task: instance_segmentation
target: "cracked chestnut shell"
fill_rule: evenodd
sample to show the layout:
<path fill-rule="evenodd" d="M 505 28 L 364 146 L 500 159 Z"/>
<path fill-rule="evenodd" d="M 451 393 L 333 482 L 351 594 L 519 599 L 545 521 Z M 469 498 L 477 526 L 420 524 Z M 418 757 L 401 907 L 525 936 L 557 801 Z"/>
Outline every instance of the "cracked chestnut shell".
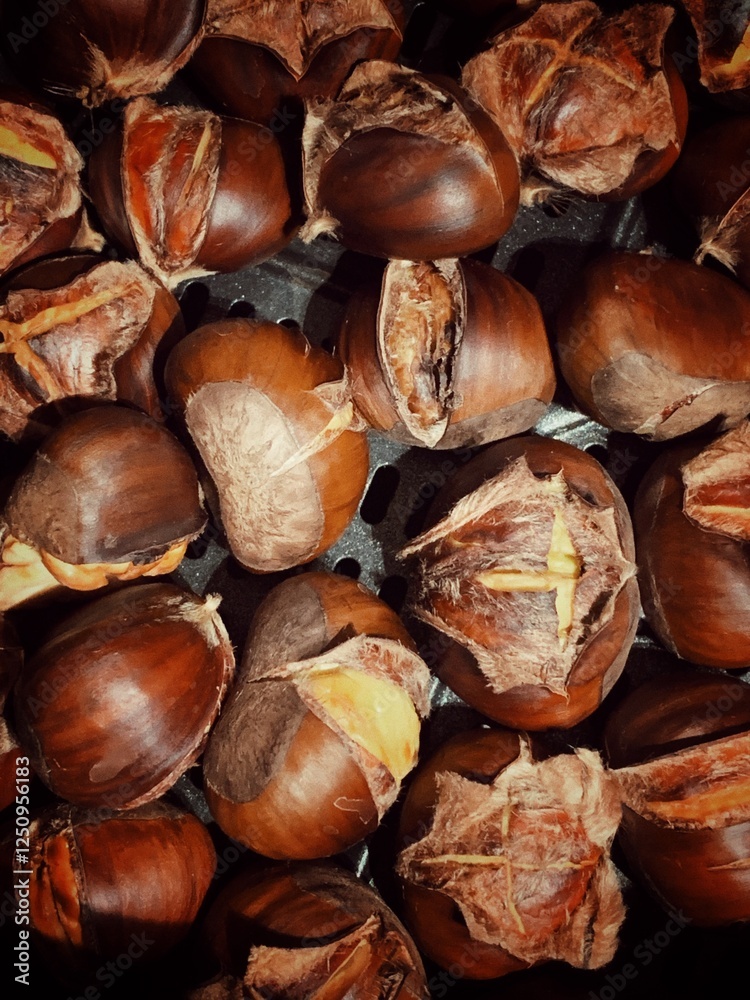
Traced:
<path fill-rule="evenodd" d="M 750 665 L 750 422 L 746 421 L 715 440 L 669 449 L 653 463 L 641 484 L 633 507 L 639 577 L 644 613 L 663 644 L 676 655 L 698 664 L 727 669 L 740 669 Z"/>
<path fill-rule="evenodd" d="M 580 968 L 600 968 L 614 958 L 619 928 L 625 912 L 609 851 L 620 819 L 618 786 L 605 770 L 598 755 L 586 749 L 536 762 L 524 735 L 504 730 L 480 730 L 458 734 L 419 766 L 406 796 L 399 827 L 400 854 L 395 868 L 402 881 L 406 922 L 422 952 L 446 969 L 459 965 L 468 979 L 490 979 L 549 960 L 560 960 Z"/>
<path fill-rule="evenodd" d="M 85 244 L 91 235 L 86 226 L 80 181 L 83 159 L 67 135 L 61 122 L 44 107 L 17 94 L 0 90 L 0 275 L 34 259 L 67 249 L 76 243 Z"/>
<path fill-rule="evenodd" d="M 605 730 L 606 752 L 623 797 L 623 821 L 618 835 L 634 872 L 667 911 L 678 912 L 697 927 L 722 926 L 750 919 L 750 789 L 748 782 L 750 759 L 750 686 L 727 676 L 689 675 L 685 678 L 663 677 L 646 682 L 632 692 L 609 717 Z"/>
<path fill-rule="evenodd" d="M 75 254 L 35 263 L 23 269 L 0 291 L 0 430 L 15 440 L 42 437 L 57 412 L 65 413 L 64 399 L 90 397 L 131 402 L 158 420 L 164 415 L 157 385 L 168 349 L 186 332 L 177 300 L 134 261 L 120 262 L 89 254 Z"/>
<path fill-rule="evenodd" d="M 55 794 L 77 805 L 125 810 L 154 800 L 172 786 L 200 755 L 235 669 L 233 651 L 217 609 L 220 599 L 213 596 L 204 600 L 168 583 L 149 583 L 126 588 L 100 598 L 63 619 L 25 666 L 16 688 L 14 702 L 19 739 L 39 776 Z"/>
<path fill-rule="evenodd" d="M 488 49 L 467 62 L 460 82 L 503 131 L 520 164 L 523 203 L 547 200 L 559 191 L 607 200 L 625 200 L 657 182 L 676 161 L 686 132 L 688 108 L 685 90 L 673 61 L 664 55 L 664 38 L 675 11 L 657 4 L 642 4 L 610 17 L 603 13 L 597 4 L 583 0 L 579 2 L 542 4 L 521 24 L 498 33 Z"/>
<path fill-rule="evenodd" d="M 182 0 L 178 5 L 166 5 L 160 0 L 65 0 L 54 5 L 54 13 L 32 0 L 8 0 L 3 6 L 3 22 L 8 54 L 17 72 L 57 96 L 80 99 L 87 107 L 95 107 L 110 101 L 151 94 L 163 89 L 179 69 L 186 64 L 198 43 L 206 5 L 205 0 Z"/>
<path fill-rule="evenodd" d="M 90 158 L 89 181 L 91 197 L 108 235 L 170 288 L 191 277 L 238 270 L 271 257 L 290 241 L 296 230 L 280 145 L 274 136 L 254 123 L 225 118 L 200 108 L 162 106 L 144 97 L 128 103 L 121 128 L 107 136 Z"/>
<path fill-rule="evenodd" d="M 303 142 L 305 195 L 308 219 L 300 235 L 308 242 L 321 233 L 334 234 L 346 248 L 385 258 L 428 260 L 467 255 L 495 243 L 511 226 L 519 203 L 518 172 L 515 159 L 502 133 L 482 110 L 476 107 L 456 84 L 446 78 L 438 81 L 378 59 L 356 66 L 334 99 L 308 100 Z"/>
<path fill-rule="evenodd" d="M 33 820 L 30 829 L 30 882 L 29 897 L 32 934 L 43 952 L 60 973 L 86 974 L 124 953 L 132 955 L 134 941 L 140 949 L 139 959 L 150 962 L 164 954 L 184 938 L 194 921 L 214 874 L 217 857 L 209 834 L 197 817 L 160 801 L 121 816 L 101 817 L 63 803 Z"/>
<path fill-rule="evenodd" d="M 340 537 L 353 518 L 365 488 L 368 469 L 368 442 L 354 411 L 341 362 L 308 342 L 299 330 L 263 321 L 232 319 L 202 326 L 179 343 L 168 359 L 166 376 L 169 392 L 182 412 L 185 425 L 210 478 L 209 488 L 233 555 L 250 571 L 265 573 L 286 569 L 314 560 Z"/>
<path fill-rule="evenodd" d="M 353 66 L 364 59 L 394 59 L 401 45 L 405 17 L 401 0 L 270 0 L 209 0 L 203 40 L 191 62 L 191 68 L 210 93 L 229 113 L 256 121 L 269 122 L 280 131 L 299 115 L 297 105 L 306 98 L 334 96 Z"/>
<path fill-rule="evenodd" d="M 215 985 L 194 991 L 189 1000 L 227 1000 L 235 996 L 283 996 L 289 1000 L 306 1000 L 314 996 L 360 1000 L 384 997 L 394 1000 L 425 1000 L 429 995 L 421 959 L 409 934 L 378 894 L 350 873 L 332 865 L 292 864 L 257 867 L 233 878 L 214 902 L 203 925 L 203 935 L 227 975 Z"/>
<path fill-rule="evenodd" d="M 434 670 L 467 704 L 500 723 L 531 730 L 571 726 L 595 711 L 622 671 L 636 631 L 639 608 L 632 529 L 623 498 L 601 465 L 593 457 L 564 442 L 527 436 L 495 444 L 460 469 L 436 497 L 425 532 L 406 546 L 400 556 L 417 560 L 413 611 L 440 634 L 436 639 L 441 654 Z"/>
<path fill-rule="evenodd" d="M 747 107 L 750 90 L 750 12 L 745 4 L 728 4 L 719 0 L 680 0 L 687 12 L 697 36 L 700 73 L 700 81 L 710 93 L 724 99 L 727 103 Z M 687 62 L 693 61 L 688 57 Z"/>
<path fill-rule="evenodd" d="M 739 423 L 750 409 L 750 294 L 730 278 L 689 262 L 654 255 L 615 251 L 603 255 L 586 269 L 562 308 L 557 321 L 557 345 L 562 374 L 583 412 L 613 430 L 638 434 L 655 441 L 667 440 L 708 425 L 719 431 Z"/>
<path fill-rule="evenodd" d="M 108 403 L 68 416 L 47 436 L 13 486 L 0 525 L 0 610 L 6 610 L 62 586 L 85 591 L 107 586 L 108 582 L 171 572 L 183 558 L 189 542 L 201 534 L 206 522 L 197 474 L 188 453 L 170 431 L 140 411 Z"/>
<path fill-rule="evenodd" d="M 512 278 L 479 261 L 450 259 L 431 262 L 391 261 L 379 286 L 374 284 L 352 297 L 336 347 L 351 380 L 353 402 L 370 426 L 403 443 L 444 449 L 479 445 L 529 430 L 544 413 L 556 389 L 554 371 L 542 314 L 534 297 Z"/>
<path fill-rule="evenodd" d="M 252 623 L 237 684 L 209 740 L 203 763 L 206 798 L 214 818 L 226 834 L 264 855 L 278 859 L 308 859 L 329 856 L 349 848 L 374 829 L 396 799 L 402 780 L 417 761 L 421 718 L 427 715 L 429 672 L 395 613 L 365 588 L 347 577 L 318 572 L 298 575 L 276 586 L 261 604 Z"/>

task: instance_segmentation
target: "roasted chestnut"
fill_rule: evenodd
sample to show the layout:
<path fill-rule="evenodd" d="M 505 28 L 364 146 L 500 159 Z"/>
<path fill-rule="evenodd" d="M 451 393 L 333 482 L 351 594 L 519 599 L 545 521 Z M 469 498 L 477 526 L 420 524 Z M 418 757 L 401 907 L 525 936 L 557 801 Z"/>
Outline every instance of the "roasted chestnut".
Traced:
<path fill-rule="evenodd" d="M 401 0 L 351 0 L 335 2 L 320 0 L 302 4 L 294 0 L 209 0 L 204 36 L 190 66 L 215 99 L 231 114 L 270 124 L 279 132 L 299 114 L 294 103 L 310 97 L 332 97 L 354 65 L 364 59 L 393 59 L 401 46 L 405 12 Z"/>
<path fill-rule="evenodd" d="M 211 480 L 210 493 L 217 495 L 219 516 L 233 554 L 244 567 L 257 572 L 273 572 L 309 562 L 332 545 L 352 521 L 365 488 L 368 469 L 367 439 L 355 414 L 341 363 L 320 348 L 312 347 L 299 330 L 267 322 L 231 318 L 201 327 L 178 344 L 168 359 L 166 377 L 170 396 L 183 413 L 185 425 Z"/>
<path fill-rule="evenodd" d="M 377 256 L 413 260 L 433 260 L 470 254 L 496 242 L 512 224 L 519 201 L 518 172 L 514 156 L 500 130 L 450 79 L 435 81 L 408 69 L 376 59 L 359 64 L 344 83 L 335 99 L 309 100 L 303 138 L 305 194 L 309 218 L 300 235 L 308 242 L 321 233 L 334 234 L 346 248 Z"/>
<path fill-rule="evenodd" d="M 505 730 L 483 730 L 461 733 L 418 767 L 404 804 L 399 831 L 400 853 L 396 867 L 404 888 L 405 921 L 421 950 L 445 969 L 457 964 L 468 979 L 491 979 L 544 961 L 559 960 L 580 968 L 599 968 L 614 958 L 619 928 L 625 912 L 609 851 L 621 816 L 618 786 L 594 751 L 584 750 L 536 761 L 524 736 Z"/>
<path fill-rule="evenodd" d="M 675 11 L 659 4 L 640 4 L 609 17 L 594 2 L 544 3 L 519 25 L 498 33 L 488 49 L 467 62 L 461 77 L 462 84 L 503 131 L 521 166 L 523 203 L 547 200 L 561 191 L 607 200 L 627 199 L 659 181 L 677 159 L 687 126 L 687 95 L 673 61 L 664 55 L 664 38 Z"/>
<path fill-rule="evenodd" d="M 653 464 L 639 487 L 634 509 L 637 559 L 644 614 L 664 646 L 679 656 L 699 664 L 723 668 L 744 668 L 750 665 L 750 422 L 745 422 L 706 445 L 694 444 L 665 451 Z"/>
<path fill-rule="evenodd" d="M 661 441 L 710 425 L 718 431 L 736 425 L 750 410 L 750 294 L 729 278 L 694 264 L 671 258 L 617 251 L 604 254 L 585 270 L 563 305 L 557 324 L 558 352 L 562 374 L 581 408 L 604 426 Z"/>
<path fill-rule="evenodd" d="M 36 772 L 54 793 L 74 804 L 118 810 L 130 809 L 156 799 L 175 783 L 200 755 L 234 670 L 233 651 L 217 609 L 220 599 L 214 596 L 204 600 L 168 583 L 150 583 L 119 590 L 94 601 L 63 619 L 25 666 L 15 691 L 14 704 L 19 739 Z"/>
<path fill-rule="evenodd" d="M 164 574 L 174 570 L 185 554 L 188 543 L 200 534 L 206 525 L 197 474 L 185 448 L 160 424 L 138 410 L 104 403 L 66 418 L 44 441 L 14 485 L 0 523 L 0 612 L 62 586 L 85 591 L 106 586 L 112 580 L 130 580 L 140 576 Z"/>
<path fill-rule="evenodd" d="M 600 464 L 588 454 L 560 441 L 528 436 L 493 445 L 460 469 L 435 499 L 426 531 L 403 548 L 401 556 L 418 560 L 412 606 L 416 615 L 441 633 L 438 642 L 441 653 L 435 668 L 439 677 L 472 707 L 500 723 L 531 730 L 573 726 L 596 709 L 621 674 L 636 631 L 639 611 L 631 521 L 619 491 Z"/>
<path fill-rule="evenodd" d="M 421 718 L 428 712 L 429 673 L 395 612 L 351 578 L 324 573 L 306 573 L 278 584 L 261 604 L 253 620 L 237 684 L 209 740 L 204 759 L 205 794 L 213 816 L 225 833 L 261 854 L 278 859 L 305 859 L 329 856 L 347 849 L 373 830 L 397 797 L 402 780 L 417 762 Z"/>
<path fill-rule="evenodd" d="M 729 98 L 747 99 L 750 89 L 750 12 L 745 4 L 729 4 L 720 0 L 680 0 L 686 10 L 697 34 L 697 52 L 700 69 L 700 81 L 710 93 Z"/>
<path fill-rule="evenodd" d="M 101 240 L 88 230 L 83 204 L 80 182 L 83 160 L 66 133 L 61 122 L 45 108 L 31 101 L 22 102 L 0 91 L 0 275 L 38 257 L 68 249 L 75 243 L 101 249 Z"/>
<path fill-rule="evenodd" d="M 73 397 L 91 397 L 132 402 L 158 420 L 164 416 L 154 371 L 157 353 L 162 356 L 185 332 L 178 301 L 134 261 L 120 262 L 80 253 L 33 264 L 22 270 L 0 293 L 0 430 L 15 440 L 42 436 L 54 416 L 43 406 Z"/>
<path fill-rule="evenodd" d="M 513 279 L 479 261 L 450 259 L 433 262 L 392 261 L 387 265 L 382 281 L 355 294 L 350 302 L 337 346 L 350 378 L 354 404 L 370 426 L 403 443 L 440 448 L 455 448 L 482 444 L 529 430 L 544 413 L 555 391 L 554 369 L 542 315 L 535 298 Z"/>
<path fill-rule="evenodd" d="M 348 872 L 332 865 L 290 864 L 251 869 L 232 879 L 214 902 L 206 918 L 202 933 L 227 974 L 216 985 L 191 992 L 189 1000 L 229 1000 L 234 997 L 284 997 L 288 1000 L 308 1000 L 312 997 L 364 1000 L 387 997 L 391 1000 L 425 1000 L 429 996 L 420 955 L 404 927 L 375 891 Z"/>
<path fill-rule="evenodd" d="M 634 871 L 664 907 L 698 926 L 721 926 L 750 919 L 750 871 L 747 860 L 750 849 L 750 789 L 747 784 L 750 762 L 750 686 L 728 677 L 692 676 L 683 678 L 663 677 L 647 681 L 630 694 L 610 717 L 605 728 L 606 751 L 623 796 L 623 819 L 619 837 Z"/>
<path fill-rule="evenodd" d="M 262 128 L 253 123 L 223 118 L 198 108 L 162 106 L 142 97 L 128 104 L 121 129 L 108 135 L 91 156 L 89 170 L 90 194 L 108 235 L 170 288 L 188 278 L 215 272 L 234 271 L 270 257 L 292 239 L 295 229 L 283 158 L 277 140 L 270 133 L 263 142 L 256 141 Z"/>
<path fill-rule="evenodd" d="M 102 962 L 126 954 L 149 962 L 161 956 L 184 938 L 194 921 L 217 866 L 215 850 L 207 830 L 196 817 L 160 801 L 120 816 L 93 821 L 80 811 L 63 803 L 32 821 L 29 833 L 30 872 L 27 909 L 34 938 L 59 975 L 91 974 Z"/>
<path fill-rule="evenodd" d="M 112 100 L 151 94 L 163 89 L 179 69 L 186 64 L 199 40 L 207 0 L 181 0 L 177 5 L 166 5 L 160 0 L 58 0 L 40 4 L 35 0 L 7 0 L 3 5 L 3 22 L 7 53 L 20 76 L 38 83 L 53 94 L 80 100 L 90 108 Z"/>

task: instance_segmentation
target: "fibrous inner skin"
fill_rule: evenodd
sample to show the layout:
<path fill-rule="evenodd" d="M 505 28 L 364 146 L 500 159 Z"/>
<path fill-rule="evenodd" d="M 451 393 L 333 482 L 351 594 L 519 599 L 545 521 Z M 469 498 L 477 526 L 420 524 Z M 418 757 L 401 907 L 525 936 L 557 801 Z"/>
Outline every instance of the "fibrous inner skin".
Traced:
<path fill-rule="evenodd" d="M 24 139 L 14 131 L 4 126 L 0 126 L 0 156 L 8 157 L 26 165 L 46 169 L 55 170 L 58 166 L 57 162 L 51 154 L 38 148 Z"/>

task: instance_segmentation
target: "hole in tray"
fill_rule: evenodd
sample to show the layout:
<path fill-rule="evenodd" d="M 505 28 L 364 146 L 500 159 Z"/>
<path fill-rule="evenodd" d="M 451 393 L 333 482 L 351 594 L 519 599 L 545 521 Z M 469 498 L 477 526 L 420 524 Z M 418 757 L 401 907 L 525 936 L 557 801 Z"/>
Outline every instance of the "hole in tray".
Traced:
<path fill-rule="evenodd" d="M 236 300 L 230 307 L 227 314 L 229 317 L 250 318 L 255 318 L 256 314 L 255 306 L 251 303 L 244 300 Z"/>
<path fill-rule="evenodd" d="M 512 270 L 512 277 L 530 291 L 534 290 L 544 269 L 545 259 L 544 253 L 536 247 L 529 246 L 520 251 Z"/>
<path fill-rule="evenodd" d="M 321 340 L 320 345 L 326 352 L 332 354 L 333 352 L 334 342 L 332 337 L 326 337 Z"/>
<path fill-rule="evenodd" d="M 201 282 L 191 282 L 185 289 L 180 297 L 180 306 L 187 330 L 190 332 L 200 325 L 207 308 L 210 297 L 210 291 L 207 285 Z"/>
<path fill-rule="evenodd" d="M 277 324 L 293 330 L 299 329 L 299 324 L 295 319 L 287 317 L 277 320 Z"/>
<path fill-rule="evenodd" d="M 355 559 L 347 557 L 338 561 L 334 567 L 334 572 L 347 576 L 355 580 L 358 579 L 361 573 L 361 567 L 358 561 Z"/>
<path fill-rule="evenodd" d="M 361 506 L 360 513 L 363 520 L 370 525 L 379 524 L 385 517 L 398 487 L 400 479 L 400 472 L 395 466 L 385 465 L 376 470 Z"/>
<path fill-rule="evenodd" d="M 394 575 L 386 578 L 383 582 L 379 590 L 378 596 L 398 614 L 401 610 L 405 600 L 408 588 L 408 584 L 406 579 L 398 575 Z"/>

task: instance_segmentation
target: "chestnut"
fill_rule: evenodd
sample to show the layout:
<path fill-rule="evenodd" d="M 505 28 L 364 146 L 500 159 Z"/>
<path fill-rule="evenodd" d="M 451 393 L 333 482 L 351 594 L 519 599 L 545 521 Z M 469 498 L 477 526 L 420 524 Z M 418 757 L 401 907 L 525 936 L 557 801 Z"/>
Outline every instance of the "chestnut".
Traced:
<path fill-rule="evenodd" d="M 190 993 L 190 1000 L 244 996 L 282 996 L 290 1000 L 307 1000 L 313 996 L 359 1000 L 386 997 L 390 1000 L 425 1000 L 429 996 L 422 962 L 410 935 L 379 895 L 354 875 L 333 865 L 296 863 L 252 868 L 233 878 L 213 902 L 201 931 L 227 975 L 216 985 Z"/>
<path fill-rule="evenodd" d="M 430 260 L 467 255 L 495 243 L 511 226 L 518 206 L 519 191 L 516 161 L 502 133 L 482 110 L 474 106 L 456 84 L 446 79 L 434 80 L 405 68 L 378 59 L 360 63 L 345 81 L 335 99 L 308 100 L 303 140 L 305 193 L 308 219 L 300 235 L 308 242 L 321 233 L 334 234 L 346 248 L 381 257 L 415 260 Z"/>
<path fill-rule="evenodd" d="M 675 12 L 670 7 L 644 3 L 610 17 L 595 2 L 581 2 L 541 4 L 525 21 L 494 36 L 488 49 L 478 54 L 465 65 L 460 82 L 501 128 L 518 159 L 522 177 L 522 201 L 526 204 L 546 200 L 561 191 L 607 200 L 625 200 L 657 182 L 677 160 L 687 126 L 688 105 L 685 90 L 673 61 L 664 54 L 664 37 Z"/>
<path fill-rule="evenodd" d="M 175 6 L 155 0 L 65 0 L 42 7 L 34 0 L 6 0 L 3 5 L 3 24 L 8 54 L 17 73 L 56 95 L 80 100 L 88 107 L 95 107 L 110 101 L 155 93 L 165 87 L 177 71 L 186 64 L 199 41 L 207 0 L 182 0 Z"/>
<path fill-rule="evenodd" d="M 84 209 L 80 182 L 83 160 L 66 133 L 61 122 L 44 107 L 29 100 L 0 91 L 0 275 L 34 259 L 69 248 L 77 241 L 100 249 L 101 243 L 88 229 Z"/>
<path fill-rule="evenodd" d="M 183 414 L 185 425 L 210 478 L 209 492 L 217 497 L 219 519 L 227 535 L 231 552 L 244 567 L 260 573 L 279 571 L 313 560 L 337 540 L 352 520 L 365 489 L 368 470 L 368 445 L 351 401 L 342 364 L 320 348 L 311 346 L 300 330 L 258 320 L 231 319 L 202 326 L 177 345 L 167 361 L 166 380 L 171 397 Z"/>
<path fill-rule="evenodd" d="M 6 704 L 21 667 L 23 659 L 23 651 L 12 625 L 0 614 L 0 812 L 12 803 L 16 795 L 17 762 L 21 755 L 17 740 L 9 725 L 7 717 Z M 25 776 L 29 778 L 30 774 L 27 768 Z M 24 761 L 23 767 L 28 767 L 28 762 Z"/>
<path fill-rule="evenodd" d="M 354 64 L 366 59 L 381 58 L 386 60 L 395 58 L 401 45 L 405 17 L 401 0 L 360 0 L 340 4 L 322 0 L 302 5 L 295 0 L 209 0 L 203 39 L 189 66 L 214 98 L 232 115 L 266 123 L 285 122 L 296 116 L 293 103 L 312 97 L 333 97 Z"/>
<path fill-rule="evenodd" d="M 675 199 L 682 210 L 689 216 L 699 232 L 701 241 L 696 257 L 697 262 L 712 258 L 730 270 L 745 287 L 750 287 L 750 173 L 748 169 L 748 150 L 750 146 L 750 116 L 721 119 L 689 138 L 673 174 Z"/>
<path fill-rule="evenodd" d="M 142 412 L 113 404 L 102 404 L 67 417 L 47 436 L 13 486 L 0 523 L 0 612 L 61 587 L 85 591 L 106 586 L 111 581 L 172 572 L 181 561 L 189 543 L 201 533 L 206 524 L 197 473 L 186 451 L 170 432 Z"/>
<path fill-rule="evenodd" d="M 529 430 L 544 413 L 554 394 L 555 377 L 542 314 L 534 297 L 513 279 L 480 261 L 447 259 L 433 262 L 390 261 L 379 286 L 373 285 L 355 294 L 349 304 L 337 347 L 350 377 L 354 404 L 370 426 L 403 443 L 444 449 L 478 445 Z"/>
<path fill-rule="evenodd" d="M 750 665 L 750 421 L 746 421 L 707 444 L 695 443 L 667 450 L 653 463 L 638 490 L 633 510 L 639 578 L 645 616 L 662 643 L 672 652 L 697 664 L 736 670 Z"/>
<path fill-rule="evenodd" d="M 745 4 L 728 4 L 722 0 L 681 0 L 682 5 L 688 13 L 697 37 L 700 81 L 710 93 L 739 102 L 746 101 L 750 91 L 750 13 Z"/>
<path fill-rule="evenodd" d="M 417 761 L 421 720 L 428 712 L 429 672 L 395 613 L 361 585 L 347 577 L 317 572 L 301 574 L 277 585 L 262 602 L 252 622 L 237 684 L 209 740 L 203 763 L 206 799 L 214 817 L 225 833 L 263 855 L 278 859 L 313 859 L 338 853 L 359 842 L 376 827 L 397 796 L 403 779 Z"/>
<path fill-rule="evenodd" d="M 726 676 L 692 675 L 684 678 L 662 677 L 648 681 L 633 691 L 610 716 L 605 727 L 605 748 L 623 796 L 623 819 L 619 837 L 634 872 L 667 910 L 678 911 L 697 927 L 720 926 L 750 919 L 750 871 L 747 860 L 750 849 L 750 791 L 747 786 L 750 761 L 750 686 Z"/>
<path fill-rule="evenodd" d="M 108 959 L 117 958 L 137 940 L 143 961 L 151 962 L 167 952 L 184 938 L 193 923 L 214 875 L 217 857 L 209 834 L 197 817 L 160 801 L 119 816 L 92 820 L 82 811 L 63 803 L 32 820 L 29 832 L 30 861 L 29 914 L 33 937 L 58 974 L 88 975 Z"/>
<path fill-rule="evenodd" d="M 41 407 L 71 398 L 120 399 L 135 404 L 158 420 L 163 416 L 154 372 L 156 358 L 185 333 L 180 307 L 174 296 L 133 261 L 119 262 L 89 254 L 72 254 L 28 265 L 0 291 L 0 430 L 15 440 L 44 436 L 51 413 Z"/>
<path fill-rule="evenodd" d="M 240 269 L 270 257 L 290 241 L 295 230 L 281 149 L 273 134 L 257 142 L 261 127 L 253 123 L 229 119 L 198 108 L 161 106 L 144 97 L 128 103 L 121 128 L 109 134 L 89 159 L 90 195 L 108 235 L 170 288 L 191 277 Z"/>
<path fill-rule="evenodd" d="M 217 609 L 220 598 L 212 596 L 204 600 L 169 583 L 146 583 L 107 594 L 64 618 L 25 665 L 15 691 L 14 706 L 19 739 L 36 772 L 54 793 L 75 804 L 125 810 L 151 801 L 165 792 L 199 757 L 235 669 L 233 651 Z"/>
<path fill-rule="evenodd" d="M 621 816 L 618 785 L 606 771 L 598 755 L 588 749 L 536 761 L 525 736 L 505 730 L 480 730 L 460 733 L 418 766 L 405 800 L 399 828 L 400 853 L 396 869 L 403 882 L 405 921 L 421 951 L 444 968 L 459 965 L 468 979 L 490 979 L 549 960 L 563 961 L 580 968 L 600 968 L 614 958 L 619 928 L 625 912 L 609 851 Z"/>
<path fill-rule="evenodd" d="M 581 409 L 598 422 L 617 431 L 635 433 L 655 441 L 663 441 L 709 425 L 721 431 L 742 421 L 750 409 L 750 294 L 729 278 L 690 262 L 653 255 L 615 251 L 604 254 L 588 266 L 563 305 L 557 323 L 557 341 L 561 372 Z"/>
<path fill-rule="evenodd" d="M 417 560 L 415 590 L 411 600 L 414 613 L 439 632 L 442 651 L 435 669 L 440 679 L 476 710 L 505 725 L 532 730 L 572 726 L 592 713 L 611 689 L 623 669 L 637 626 L 639 609 L 631 522 L 622 496 L 596 459 L 565 442 L 524 436 L 493 445 L 466 464 L 436 496 L 426 530 L 403 549 L 400 556 Z"/>

